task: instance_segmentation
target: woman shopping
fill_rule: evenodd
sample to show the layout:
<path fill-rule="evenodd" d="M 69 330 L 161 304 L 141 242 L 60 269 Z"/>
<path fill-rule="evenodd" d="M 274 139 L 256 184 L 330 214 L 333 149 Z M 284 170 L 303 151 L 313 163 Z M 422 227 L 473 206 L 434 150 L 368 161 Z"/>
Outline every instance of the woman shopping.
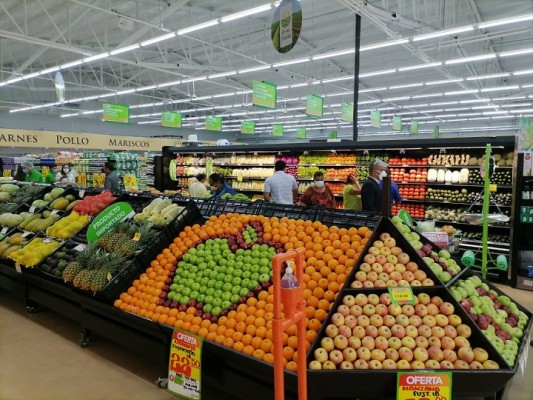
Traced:
<path fill-rule="evenodd" d="M 332 191 L 325 185 L 323 172 L 317 171 L 314 175 L 313 181 L 313 185 L 306 190 L 303 194 L 300 199 L 300 205 L 308 206 L 323 205 L 332 208 L 336 208 L 336 203 Z"/>
<path fill-rule="evenodd" d="M 362 209 L 361 190 L 361 186 L 356 175 L 354 174 L 349 174 L 346 180 L 346 185 L 343 191 L 343 197 L 344 209 L 354 210 L 361 211 Z"/>

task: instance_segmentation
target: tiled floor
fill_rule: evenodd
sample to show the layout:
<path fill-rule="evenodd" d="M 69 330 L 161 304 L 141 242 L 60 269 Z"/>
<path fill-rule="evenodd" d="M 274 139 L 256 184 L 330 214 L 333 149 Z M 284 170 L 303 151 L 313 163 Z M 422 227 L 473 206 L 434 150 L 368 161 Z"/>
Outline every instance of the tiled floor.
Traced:
<path fill-rule="evenodd" d="M 36 314 L 27 314 L 19 300 L 12 299 L 5 293 L 0 293 L 0 400 L 117 400 L 122 399 L 163 400 L 175 398 L 153 384 L 160 370 L 156 363 L 139 357 L 134 353 L 102 338 L 97 337 L 86 349 L 79 347 L 79 330 L 76 324 L 51 311 L 44 310 Z M 533 398 L 533 351 L 530 351 L 528 367 L 523 374 L 519 371 L 515 377 L 505 395 L 506 400 L 529 400 Z M 533 311 L 533 292 L 529 292 L 502 287 L 509 295 L 527 308 Z"/>

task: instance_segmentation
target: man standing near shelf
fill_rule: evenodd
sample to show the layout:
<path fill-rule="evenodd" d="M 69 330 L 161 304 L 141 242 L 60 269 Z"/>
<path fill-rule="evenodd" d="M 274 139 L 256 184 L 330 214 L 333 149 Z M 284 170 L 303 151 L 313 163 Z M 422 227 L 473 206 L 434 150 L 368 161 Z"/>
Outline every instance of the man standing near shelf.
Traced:
<path fill-rule="evenodd" d="M 34 164 L 29 161 L 25 161 L 21 163 L 22 168 L 25 175 L 25 182 L 40 183 L 44 183 L 44 178 L 41 173 L 34 168 Z"/>
<path fill-rule="evenodd" d="M 391 199 L 392 203 L 400 203 L 402 200 L 401 193 L 400 195 L 399 189 L 396 183 L 391 180 L 391 190 L 390 195 L 391 193 Z M 387 167 L 386 172 L 388 176 L 391 176 L 389 167 L 388 169 Z M 383 186 L 383 181 L 382 182 L 381 180 L 379 185 L 381 189 Z"/>
<path fill-rule="evenodd" d="M 369 177 L 364 183 L 361 190 L 362 208 L 364 211 L 377 212 L 381 212 L 381 189 L 380 184 L 384 177 L 387 176 L 387 171 L 388 165 L 380 160 L 376 159 L 369 165 Z"/>
<path fill-rule="evenodd" d="M 275 162 L 275 173 L 270 177 L 265 180 L 263 195 L 265 201 L 272 201 L 279 204 L 287 204 L 291 205 L 295 203 L 298 195 L 298 186 L 296 180 L 292 175 L 285 173 L 286 163 L 282 159 Z"/>
<path fill-rule="evenodd" d="M 109 190 L 112 192 L 118 191 L 119 189 L 119 179 L 115 172 L 114 171 L 114 166 L 109 162 L 105 162 L 102 171 L 106 176 L 104 184 L 104 188 L 105 190 Z"/>

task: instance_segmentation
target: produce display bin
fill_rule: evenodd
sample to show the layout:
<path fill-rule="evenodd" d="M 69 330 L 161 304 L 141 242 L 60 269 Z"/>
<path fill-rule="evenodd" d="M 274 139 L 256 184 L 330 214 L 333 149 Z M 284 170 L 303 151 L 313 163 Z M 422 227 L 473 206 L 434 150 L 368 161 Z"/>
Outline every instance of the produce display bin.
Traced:
<path fill-rule="evenodd" d="M 313 221 L 317 220 L 317 215 L 319 210 L 319 206 L 306 206 L 286 205 L 273 203 L 269 203 L 265 202 L 261 210 L 261 215 L 268 217 L 276 217 L 280 218 L 285 217 L 295 219 L 309 220 Z"/>
<path fill-rule="evenodd" d="M 379 222 L 381 215 L 379 214 L 362 211 L 349 210 L 328 208 L 320 205 L 316 218 L 319 221 L 328 226 L 336 225 L 340 228 L 360 227 L 365 226 L 374 229 Z"/>
<path fill-rule="evenodd" d="M 229 213 L 239 213 L 244 214 L 259 215 L 261 212 L 261 204 L 258 204 L 258 202 L 244 202 L 228 200 L 224 200 L 219 198 L 214 198 L 209 201 L 209 207 L 207 211 L 203 212 L 204 217 L 217 216 Z"/>

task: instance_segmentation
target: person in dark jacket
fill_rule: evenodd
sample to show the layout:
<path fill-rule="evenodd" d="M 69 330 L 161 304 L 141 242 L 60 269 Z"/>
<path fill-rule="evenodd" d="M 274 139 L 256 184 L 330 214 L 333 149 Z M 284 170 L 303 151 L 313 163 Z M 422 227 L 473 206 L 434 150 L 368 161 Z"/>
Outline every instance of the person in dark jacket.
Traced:
<path fill-rule="evenodd" d="M 381 189 L 380 185 L 382 180 L 386 176 L 387 164 L 380 160 L 375 159 L 369 166 L 369 177 L 364 183 L 361 189 L 362 208 L 364 211 L 377 212 L 381 212 Z"/>
<path fill-rule="evenodd" d="M 233 196 L 236 194 L 235 190 L 225 182 L 225 177 L 218 173 L 214 173 L 209 176 L 209 184 L 213 190 L 211 193 L 213 197 L 220 197 L 227 193 Z"/>

